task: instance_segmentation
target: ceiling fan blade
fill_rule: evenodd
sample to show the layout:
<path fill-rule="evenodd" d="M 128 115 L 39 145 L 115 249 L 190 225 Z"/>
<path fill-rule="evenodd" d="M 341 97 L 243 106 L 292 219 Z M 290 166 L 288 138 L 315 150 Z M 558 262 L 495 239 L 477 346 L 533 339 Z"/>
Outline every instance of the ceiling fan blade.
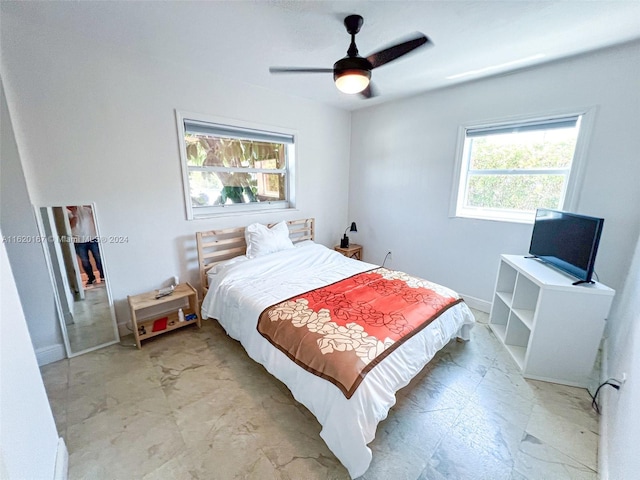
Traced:
<path fill-rule="evenodd" d="M 419 35 L 414 38 L 372 54 L 367 57 L 367 60 L 372 64 L 372 68 L 376 68 L 397 59 L 398 58 L 427 43 L 429 40 L 425 35 L 420 33 Z"/>
<path fill-rule="evenodd" d="M 358 93 L 362 96 L 362 97 L 367 99 L 370 98 L 377 96 L 377 90 L 373 87 L 372 83 L 368 83 L 370 84 L 362 91 Z"/>
<path fill-rule="evenodd" d="M 333 73 L 333 68 L 317 68 L 295 67 L 270 67 L 269 69 L 270 73 L 277 73 L 275 74 L 282 73 Z"/>

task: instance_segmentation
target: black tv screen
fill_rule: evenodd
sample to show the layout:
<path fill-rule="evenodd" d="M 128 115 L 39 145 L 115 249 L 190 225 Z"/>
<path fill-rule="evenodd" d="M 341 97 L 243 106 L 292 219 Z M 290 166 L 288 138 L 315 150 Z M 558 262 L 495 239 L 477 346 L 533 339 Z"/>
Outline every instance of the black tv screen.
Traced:
<path fill-rule="evenodd" d="M 574 283 L 590 282 L 593 274 L 596 255 L 603 227 L 604 219 L 549 209 L 537 209 L 529 252 L 533 256 L 581 280 Z"/>

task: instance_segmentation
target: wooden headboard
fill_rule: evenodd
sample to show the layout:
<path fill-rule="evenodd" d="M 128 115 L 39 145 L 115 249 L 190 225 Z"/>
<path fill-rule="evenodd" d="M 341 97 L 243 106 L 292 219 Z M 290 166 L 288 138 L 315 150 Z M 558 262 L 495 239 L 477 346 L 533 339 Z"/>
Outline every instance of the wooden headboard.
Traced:
<path fill-rule="evenodd" d="M 200 299 L 204 299 L 208 289 L 208 280 L 207 273 L 212 267 L 221 262 L 246 253 L 245 226 L 225 229 L 196 232 L 200 279 L 202 287 Z M 289 236 L 294 244 L 302 241 L 315 239 L 314 218 L 286 221 L 289 231 Z M 272 227 L 276 223 L 272 223 L 267 226 Z"/>

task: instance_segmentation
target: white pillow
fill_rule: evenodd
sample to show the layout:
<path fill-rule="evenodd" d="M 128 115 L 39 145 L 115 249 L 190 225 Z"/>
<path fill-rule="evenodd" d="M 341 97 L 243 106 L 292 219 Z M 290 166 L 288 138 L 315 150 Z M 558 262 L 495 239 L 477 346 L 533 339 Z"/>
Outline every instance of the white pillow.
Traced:
<path fill-rule="evenodd" d="M 287 249 L 295 248 L 289 237 L 289 230 L 286 222 L 283 221 L 270 228 L 259 223 L 254 223 L 245 228 L 245 238 L 247 246 L 246 256 L 250 259 Z"/>

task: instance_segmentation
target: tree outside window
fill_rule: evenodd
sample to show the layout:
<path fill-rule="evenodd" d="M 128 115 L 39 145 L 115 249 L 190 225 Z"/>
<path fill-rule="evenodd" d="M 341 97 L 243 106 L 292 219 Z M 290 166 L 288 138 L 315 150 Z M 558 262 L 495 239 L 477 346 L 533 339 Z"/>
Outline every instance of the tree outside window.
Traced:
<path fill-rule="evenodd" d="M 564 203 L 578 140 L 580 117 L 573 117 L 542 121 L 466 129 L 462 152 L 461 167 L 456 209 L 457 216 L 506 220 L 532 221 L 536 208 L 562 209 Z"/>
<path fill-rule="evenodd" d="M 224 208 L 234 210 L 242 209 L 285 208 L 290 205 L 290 187 L 291 175 L 290 164 L 293 153 L 293 135 L 261 131 L 184 119 L 183 153 L 186 176 L 185 190 L 188 188 L 188 200 L 194 217 L 212 215 Z"/>

